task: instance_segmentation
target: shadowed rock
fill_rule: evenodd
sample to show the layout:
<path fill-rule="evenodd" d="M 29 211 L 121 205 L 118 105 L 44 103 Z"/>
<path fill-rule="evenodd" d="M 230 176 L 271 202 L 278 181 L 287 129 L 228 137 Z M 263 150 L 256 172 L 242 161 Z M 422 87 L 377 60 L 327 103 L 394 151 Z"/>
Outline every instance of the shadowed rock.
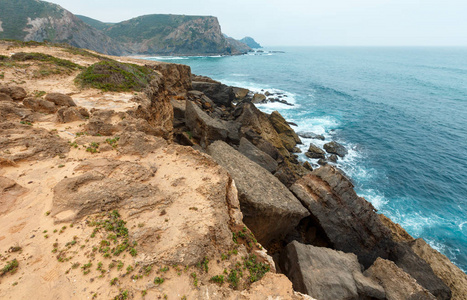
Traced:
<path fill-rule="evenodd" d="M 193 81 L 192 84 L 194 90 L 202 91 L 205 95 L 211 99 L 215 104 L 221 106 L 230 107 L 233 100 L 235 99 L 235 95 L 232 88 L 226 85 L 219 83 L 205 82 Z"/>
<path fill-rule="evenodd" d="M 308 151 L 304 154 L 308 157 L 314 159 L 324 159 L 325 157 L 325 153 L 323 150 L 316 146 L 311 143 L 310 144 Z"/>
<path fill-rule="evenodd" d="M 288 151 L 292 152 L 297 144 L 301 144 L 301 140 L 295 132 L 289 125 L 279 112 L 275 111 L 269 116 L 269 120 L 279 135 L 281 139 L 283 144 Z"/>
<path fill-rule="evenodd" d="M 295 241 L 287 245 L 282 255 L 281 264 L 283 270 L 292 282 L 295 289 L 301 292 L 323 300 L 360 299 L 367 297 L 373 299 L 385 299 L 385 293 L 383 288 L 375 281 L 367 277 L 363 276 L 359 262 L 354 254 L 341 252 L 326 248 L 302 244 Z"/>
<path fill-rule="evenodd" d="M 300 220 L 310 214 L 306 210 L 287 188 L 276 178 L 263 168 L 250 160 L 224 142 L 217 141 L 208 146 L 208 153 L 213 157 L 216 162 L 227 170 L 235 181 L 238 189 L 241 208 L 244 217 L 243 221 L 251 230 L 262 245 L 268 246 L 271 241 L 275 239 L 279 239 L 283 237 L 298 224 Z"/>
<path fill-rule="evenodd" d="M 8 87 L 4 86 L 0 86 L 0 93 L 3 93 L 9 95 L 12 99 L 16 101 L 20 101 L 24 99 L 27 95 L 26 90 L 25 92 L 24 88 L 16 86 Z"/>
<path fill-rule="evenodd" d="M 58 110 L 56 106 L 53 102 L 45 100 L 38 98 L 28 97 L 23 100 L 23 105 L 28 108 L 33 109 L 31 110 L 47 113 L 54 113 Z"/>
<path fill-rule="evenodd" d="M 348 152 L 346 148 L 342 145 L 334 141 L 324 144 L 323 148 L 329 153 L 331 154 L 335 154 L 343 158 L 344 156 L 348 154 Z"/>

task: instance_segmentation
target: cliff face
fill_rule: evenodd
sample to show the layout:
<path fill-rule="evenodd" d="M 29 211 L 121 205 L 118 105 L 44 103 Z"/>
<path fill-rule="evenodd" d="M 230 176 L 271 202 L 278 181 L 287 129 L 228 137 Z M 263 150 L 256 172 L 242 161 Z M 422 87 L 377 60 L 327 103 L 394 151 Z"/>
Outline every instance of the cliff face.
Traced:
<path fill-rule="evenodd" d="M 115 24 L 104 23 L 84 16 L 77 16 L 57 5 L 37 0 L 0 0 L 0 39 L 15 39 L 25 41 L 47 41 L 55 43 L 67 43 L 75 47 L 84 48 L 111 55 L 232 55 L 244 53 L 247 46 L 239 42 L 235 44 L 229 42 L 222 34 L 220 25 L 216 17 L 206 16 L 158 15 L 143 16 Z"/>
<path fill-rule="evenodd" d="M 103 33 L 86 24 L 71 13 L 57 5 L 40 1 L 32 0 L 20 0 L 16 1 L 0 0 L 0 18 L 3 30 L 0 33 L 0 39 L 16 39 L 26 41 L 48 41 L 58 43 L 67 43 L 73 46 L 92 50 L 107 54 L 118 55 L 126 54 L 124 48 Z"/>
<path fill-rule="evenodd" d="M 220 25 L 216 17 L 206 16 L 155 15 L 148 15 L 139 17 L 113 25 L 104 30 L 105 33 L 114 39 L 122 43 L 135 54 L 185 55 L 222 55 L 238 54 L 242 53 L 228 43 L 222 34 Z"/>

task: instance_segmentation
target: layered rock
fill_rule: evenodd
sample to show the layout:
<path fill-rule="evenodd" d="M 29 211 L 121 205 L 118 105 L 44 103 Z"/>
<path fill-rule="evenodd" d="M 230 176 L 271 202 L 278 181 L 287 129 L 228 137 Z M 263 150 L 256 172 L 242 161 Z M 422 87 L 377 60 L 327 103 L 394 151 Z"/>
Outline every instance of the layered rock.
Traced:
<path fill-rule="evenodd" d="M 221 141 L 216 141 L 208 147 L 208 152 L 216 162 L 226 169 L 235 181 L 239 192 L 239 198 L 242 212 L 244 216 L 243 221 L 252 231 L 260 243 L 267 247 L 272 241 L 280 239 L 296 226 L 300 220 L 309 214 L 301 204 L 285 186 L 276 178 L 267 171 L 241 154 L 225 143 Z"/>
<path fill-rule="evenodd" d="M 271 156 L 260 150 L 254 145 L 245 138 L 241 138 L 239 147 L 238 151 L 247 157 L 251 160 L 267 170 L 272 173 L 276 171 L 278 165 L 277 161 L 272 158 Z"/>
<path fill-rule="evenodd" d="M 279 112 L 275 111 L 269 116 L 269 120 L 279 135 L 281 139 L 284 146 L 288 151 L 293 152 L 294 148 L 297 144 L 301 144 L 301 140 L 295 132 L 289 125 Z"/>
<path fill-rule="evenodd" d="M 327 143 L 323 146 L 326 151 L 328 153 L 337 155 L 343 158 L 344 156 L 348 154 L 348 152 L 346 148 L 342 145 L 334 141 Z"/>
<path fill-rule="evenodd" d="M 304 154 L 308 157 L 314 159 L 324 159 L 325 157 L 325 153 L 323 150 L 316 146 L 311 143 L 310 144 L 308 151 Z"/>
<path fill-rule="evenodd" d="M 211 82 L 207 82 L 193 81 L 192 83 L 193 89 L 203 92 L 207 96 L 217 105 L 220 106 L 230 107 L 232 102 L 235 98 L 235 94 L 232 87 L 219 83 Z"/>

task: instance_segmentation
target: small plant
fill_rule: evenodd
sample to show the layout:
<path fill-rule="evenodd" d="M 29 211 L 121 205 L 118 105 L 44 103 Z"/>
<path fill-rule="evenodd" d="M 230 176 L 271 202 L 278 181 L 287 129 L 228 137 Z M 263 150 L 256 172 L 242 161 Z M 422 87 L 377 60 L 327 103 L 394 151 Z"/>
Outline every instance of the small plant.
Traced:
<path fill-rule="evenodd" d="M 34 91 L 33 92 L 33 96 L 39 98 L 40 98 L 46 94 L 46 92 L 44 91 L 40 91 L 36 90 Z"/>
<path fill-rule="evenodd" d="M 32 126 L 33 124 L 31 122 L 27 121 L 20 121 L 21 124 L 26 125 Z"/>
<path fill-rule="evenodd" d="M 125 291 L 120 292 L 120 294 L 119 294 L 113 298 L 115 299 L 113 300 L 124 300 L 128 299 L 129 295 L 129 294 L 128 290 L 123 290 Z"/>
<path fill-rule="evenodd" d="M 147 295 L 147 290 L 143 290 L 141 291 L 142 297 L 143 297 Z"/>
<path fill-rule="evenodd" d="M 137 254 L 137 250 L 135 248 L 131 248 L 129 251 L 131 256 L 135 257 Z"/>
<path fill-rule="evenodd" d="M 126 269 L 127 270 L 127 274 L 132 272 L 134 270 L 133 266 L 129 265 L 128 266 Z"/>
<path fill-rule="evenodd" d="M 161 277 L 155 277 L 154 282 L 154 284 L 159 285 L 163 283 L 164 281 L 165 280 Z"/>
<path fill-rule="evenodd" d="M 223 284 L 224 280 L 224 276 L 222 275 L 218 275 L 211 277 L 210 281 L 213 282 L 217 283 L 221 285 Z"/>
<path fill-rule="evenodd" d="M 81 263 L 77 262 L 73 264 L 71 268 L 73 269 L 77 269 L 80 265 L 80 264 Z"/>
<path fill-rule="evenodd" d="M 239 280 L 238 274 L 237 270 L 233 269 L 235 270 L 231 270 L 227 278 L 227 281 L 230 282 L 231 286 L 235 288 L 238 286 Z"/>
<path fill-rule="evenodd" d="M 112 286 L 117 284 L 118 280 L 118 278 L 116 277 L 112 279 L 111 278 L 110 285 Z"/>
<path fill-rule="evenodd" d="M 13 259 L 12 261 L 8 262 L 7 263 L 2 269 L 2 273 L 0 275 L 2 276 L 8 273 L 13 274 L 16 272 L 19 266 L 17 259 Z"/>
<path fill-rule="evenodd" d="M 47 216 L 49 216 L 51 212 L 49 211 L 48 211 L 44 214 Z"/>
<path fill-rule="evenodd" d="M 117 268 L 117 270 L 121 270 L 124 266 L 124 263 L 122 261 L 118 261 Z"/>
<path fill-rule="evenodd" d="M 152 270 L 152 266 L 150 265 L 149 265 L 143 268 L 143 270 L 145 275 L 148 276 Z"/>
<path fill-rule="evenodd" d="M 92 267 L 92 263 L 90 262 L 88 262 L 88 263 L 82 266 L 81 269 L 83 270 L 83 274 L 86 275 L 91 271 L 90 268 Z"/>
<path fill-rule="evenodd" d="M 191 272 L 191 277 L 194 279 L 193 284 L 196 288 L 198 286 L 198 282 L 197 275 L 194 271 L 192 274 Z"/>
<path fill-rule="evenodd" d="M 167 272 L 169 269 L 169 267 L 165 266 L 167 267 L 163 267 L 159 269 L 159 272 Z"/>

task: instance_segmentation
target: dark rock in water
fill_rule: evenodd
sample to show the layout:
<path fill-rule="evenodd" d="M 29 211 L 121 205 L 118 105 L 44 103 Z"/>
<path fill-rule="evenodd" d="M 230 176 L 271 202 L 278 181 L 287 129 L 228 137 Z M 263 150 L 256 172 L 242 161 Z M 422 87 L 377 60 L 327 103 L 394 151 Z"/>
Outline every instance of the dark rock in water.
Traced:
<path fill-rule="evenodd" d="M 305 162 L 304 161 L 303 166 L 310 171 L 313 171 L 313 169 L 310 163 L 309 162 Z"/>
<path fill-rule="evenodd" d="M 319 159 L 318 162 L 318 164 L 322 166 L 327 165 L 327 161 L 324 159 Z"/>
<path fill-rule="evenodd" d="M 266 100 L 266 96 L 265 95 L 256 93 L 256 95 L 255 93 L 252 100 L 253 101 L 251 102 L 256 104 L 264 102 Z"/>
<path fill-rule="evenodd" d="M 221 106 L 230 107 L 232 102 L 236 98 L 232 88 L 226 85 L 220 83 L 204 82 L 193 81 L 192 83 L 193 89 L 201 91 L 213 101 L 217 105 Z"/>
<path fill-rule="evenodd" d="M 236 128 L 234 123 L 212 118 L 200 108 L 192 101 L 187 101 L 185 116 L 187 126 L 195 137 L 200 139 L 200 144 L 202 147 L 206 147 L 215 140 L 225 140 L 229 139 L 235 141 L 235 140 L 239 141 L 238 132 L 238 128 Z"/>
<path fill-rule="evenodd" d="M 346 148 L 342 145 L 334 141 L 328 143 L 323 146 L 326 151 L 331 154 L 335 154 L 343 158 L 348 152 Z"/>
<path fill-rule="evenodd" d="M 328 159 L 330 162 L 336 163 L 338 159 L 337 155 L 333 154 L 329 156 Z"/>
<path fill-rule="evenodd" d="M 275 172 L 278 166 L 277 161 L 267 154 L 259 149 L 245 138 L 241 138 L 239 147 L 238 151 L 247 157 L 251 160 L 256 163 L 270 172 Z"/>
<path fill-rule="evenodd" d="M 310 142 L 310 146 L 308 150 L 305 154 L 308 157 L 314 159 L 324 159 L 325 157 L 325 153 L 323 150 L 311 143 Z"/>
<path fill-rule="evenodd" d="M 225 168 L 235 181 L 238 190 L 241 209 L 244 216 L 243 221 L 252 231 L 258 240 L 263 246 L 268 247 L 271 241 L 275 239 L 281 239 L 298 224 L 301 219 L 309 215 L 308 211 L 303 207 L 298 199 L 276 178 L 266 170 L 243 155 L 225 143 L 217 140 L 208 147 L 208 152 L 218 164 Z"/>
<path fill-rule="evenodd" d="M 282 116 L 279 112 L 275 111 L 269 116 L 269 120 L 280 137 L 284 146 L 288 151 L 292 151 L 296 144 L 301 144 L 301 140 L 292 128 L 288 124 L 286 120 Z"/>
<path fill-rule="evenodd" d="M 383 287 L 385 291 L 387 299 L 406 299 L 435 300 L 436 298 L 428 291 L 418 284 L 416 280 L 397 266 L 393 262 L 379 258 L 378 258 L 372 266 L 364 272 L 365 276 L 379 282 Z"/>
<path fill-rule="evenodd" d="M 297 132 L 297 136 L 298 135 L 303 138 L 307 138 L 323 140 L 324 142 L 325 138 L 323 135 L 319 135 L 314 133 L 308 132 Z"/>
<path fill-rule="evenodd" d="M 295 241 L 287 245 L 281 256 L 281 268 L 292 282 L 295 290 L 309 295 L 317 299 L 329 300 L 360 299 L 367 297 L 373 299 L 385 299 L 385 291 L 375 280 L 363 276 L 357 257 L 351 253 L 346 253 L 326 248 L 309 245 L 305 245 Z"/>
<path fill-rule="evenodd" d="M 274 94 L 272 93 L 271 93 L 268 91 L 266 91 L 265 94 L 265 96 L 269 96 Z"/>
<path fill-rule="evenodd" d="M 70 96 L 59 93 L 50 93 L 45 96 L 45 100 L 52 102 L 56 105 L 59 106 L 63 106 L 67 107 L 76 106 L 75 102 L 74 102 Z"/>

